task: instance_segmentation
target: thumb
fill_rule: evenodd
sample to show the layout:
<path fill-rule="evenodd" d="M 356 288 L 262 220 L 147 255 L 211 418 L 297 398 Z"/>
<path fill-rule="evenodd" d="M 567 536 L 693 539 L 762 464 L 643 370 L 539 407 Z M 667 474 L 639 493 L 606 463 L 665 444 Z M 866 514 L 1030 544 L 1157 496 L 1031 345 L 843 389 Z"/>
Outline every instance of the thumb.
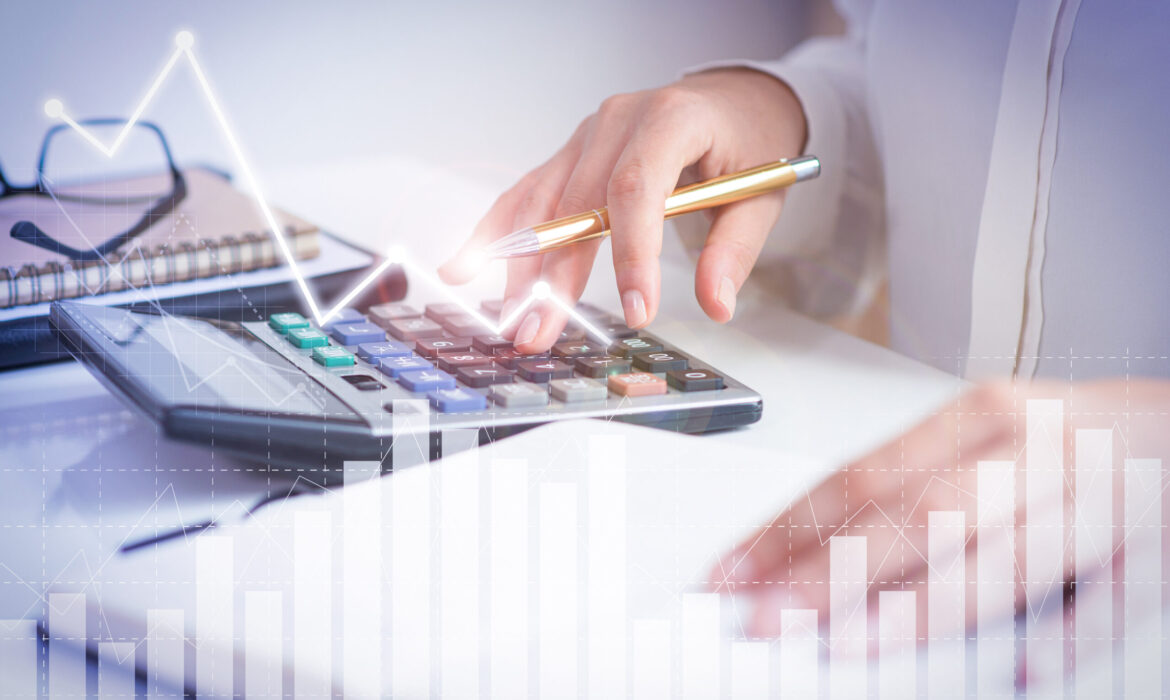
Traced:
<path fill-rule="evenodd" d="M 745 200 L 722 208 L 716 214 L 696 267 L 695 294 L 700 305 L 710 318 L 722 324 L 730 320 L 734 314 L 737 294 L 754 266 L 770 231 L 779 217 L 783 201 L 783 191 Z"/>

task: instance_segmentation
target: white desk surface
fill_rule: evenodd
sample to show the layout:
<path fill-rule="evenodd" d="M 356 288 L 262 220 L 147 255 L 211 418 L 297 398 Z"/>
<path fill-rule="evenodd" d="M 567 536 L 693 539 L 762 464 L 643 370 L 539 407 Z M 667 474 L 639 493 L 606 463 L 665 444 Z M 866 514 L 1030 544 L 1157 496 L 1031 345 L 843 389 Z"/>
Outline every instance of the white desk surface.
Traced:
<path fill-rule="evenodd" d="M 142 418 L 128 411 L 75 363 L 61 363 L 0 373 L 0 480 L 0 529 L 5 530 L 0 558 L 0 618 L 44 614 L 40 593 L 48 582 L 88 577 L 124 535 L 149 517 L 152 525 L 191 523 L 243 507 L 272 489 L 271 483 L 248 474 L 249 465 L 202 448 L 170 443 Z M 741 297 L 734 322 L 723 328 L 706 319 L 692 297 L 691 264 L 669 232 L 663 263 L 664 301 L 655 332 L 756 389 L 764 396 L 763 420 L 752 426 L 702 437 L 711 445 L 772 451 L 788 463 L 811 465 L 793 481 L 810 485 L 827 469 L 878 445 L 962 390 L 962 383 L 953 377 L 784 310 L 776 301 L 758 296 L 749 282 Z M 269 198 L 373 249 L 399 241 L 423 263 L 436 264 L 459 242 L 494 195 L 492 185 L 477 185 L 398 160 L 372 158 L 283 173 L 265 183 Z M 585 298 L 612 310 L 617 307 L 606 246 Z M 386 197 L 392 182 L 418 182 L 420 177 L 427 185 L 405 196 Z M 499 275 L 491 275 L 468 292 L 482 299 L 499 289 Z M 631 531 L 631 550 L 647 546 L 656 533 Z M 446 197 L 456 197 L 462 206 L 433 207 Z M 735 503 L 713 504 L 713 511 L 735 512 Z M 426 232 L 426 245 L 412 246 L 411 239 Z M 361 203 L 386 202 L 383 211 Z M 705 449 L 695 459 L 711 459 Z"/>

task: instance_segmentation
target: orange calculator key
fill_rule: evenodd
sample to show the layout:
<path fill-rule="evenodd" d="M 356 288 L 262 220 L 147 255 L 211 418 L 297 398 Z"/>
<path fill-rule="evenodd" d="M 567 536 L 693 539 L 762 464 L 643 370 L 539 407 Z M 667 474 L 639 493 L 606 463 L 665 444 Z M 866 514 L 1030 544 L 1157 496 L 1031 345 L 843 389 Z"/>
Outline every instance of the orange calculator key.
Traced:
<path fill-rule="evenodd" d="M 667 393 L 667 385 L 665 380 L 654 374 L 641 372 L 615 374 L 608 377 L 608 388 L 619 394 L 632 397 L 658 395 Z"/>

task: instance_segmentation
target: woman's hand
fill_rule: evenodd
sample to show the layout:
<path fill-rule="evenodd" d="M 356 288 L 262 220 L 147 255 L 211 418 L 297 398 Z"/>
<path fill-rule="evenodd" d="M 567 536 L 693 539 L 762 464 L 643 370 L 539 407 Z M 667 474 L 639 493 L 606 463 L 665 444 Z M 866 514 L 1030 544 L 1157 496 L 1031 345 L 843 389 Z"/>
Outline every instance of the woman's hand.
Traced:
<path fill-rule="evenodd" d="M 1023 470 L 1027 434 L 1025 419 L 1028 399 L 1056 399 L 1064 401 L 1064 497 L 1075 487 L 1073 446 L 1078 428 L 1113 429 L 1115 500 L 1121 496 L 1122 456 L 1159 458 L 1170 465 L 1170 431 L 1165 430 L 1170 409 L 1170 382 L 1144 379 L 1116 380 L 1082 383 L 987 384 L 974 389 L 899 438 L 832 475 L 726 556 L 711 574 L 718 589 L 750 594 L 758 602 L 750 633 L 761 637 L 780 634 L 780 607 L 816 607 L 824 614 L 828 611 L 829 539 L 831 535 L 866 535 L 871 588 L 919 590 L 919 620 L 924 620 L 928 512 L 964 510 L 967 527 L 966 572 L 977 581 L 974 529 L 977 533 L 977 467 L 980 460 L 1017 460 L 1017 470 Z M 1038 520 L 1040 511 L 1064 510 L 1063 496 L 1054 502 L 1032 502 L 1017 496 L 1013 521 L 1018 529 L 1026 527 L 1028 515 Z M 1125 528 L 1115 528 L 1115 553 Z M 1072 566 L 1056 575 L 1073 576 Z"/>
<path fill-rule="evenodd" d="M 559 217 L 608 206 L 611 225 L 613 262 L 627 325 L 637 328 L 647 325 L 657 313 L 660 296 L 659 254 L 662 242 L 664 203 L 686 169 L 694 165 L 696 179 L 706 179 L 801 153 L 805 137 L 805 121 L 798 101 L 785 84 L 759 71 L 737 68 L 698 73 L 659 89 L 613 96 L 579 126 L 566 145 L 548 161 L 525 176 L 498 199 L 456 256 L 438 271 L 446 283 L 459 284 L 470 280 L 484 262 L 482 248 L 504 234 Z M 778 192 L 729 205 L 717 211 L 696 269 L 695 293 L 704 311 L 715 321 L 726 322 L 734 313 L 736 294 L 751 270 L 769 232 L 780 214 L 784 194 Z M 560 298 L 574 302 L 582 294 L 600 243 L 595 240 L 539 256 L 509 260 L 504 315 L 524 299 L 536 280 L 545 279 Z M 513 332 L 517 348 L 525 352 L 543 352 L 555 342 L 566 320 L 564 312 L 548 303 L 527 314 Z"/>

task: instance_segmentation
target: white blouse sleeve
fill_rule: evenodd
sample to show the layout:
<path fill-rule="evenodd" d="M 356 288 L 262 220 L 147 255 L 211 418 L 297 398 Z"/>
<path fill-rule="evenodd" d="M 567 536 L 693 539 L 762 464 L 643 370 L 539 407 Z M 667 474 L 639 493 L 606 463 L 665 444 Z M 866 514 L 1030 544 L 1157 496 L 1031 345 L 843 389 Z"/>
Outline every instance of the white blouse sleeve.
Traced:
<path fill-rule="evenodd" d="M 847 307 L 865 303 L 880 282 L 884 245 L 884 214 L 881 169 L 869 116 L 867 100 L 865 51 L 871 0 L 837 0 L 836 7 L 848 24 L 845 35 L 809 38 L 777 61 L 721 61 L 694 67 L 688 73 L 723 67 L 749 67 L 774 76 L 789 85 L 802 105 L 808 126 L 805 153 L 815 155 L 822 161 L 821 177 L 795 186 L 788 192 L 784 211 L 761 256 L 759 266 L 787 265 L 788 293 L 799 292 L 795 305 L 814 315 L 839 314 Z"/>

